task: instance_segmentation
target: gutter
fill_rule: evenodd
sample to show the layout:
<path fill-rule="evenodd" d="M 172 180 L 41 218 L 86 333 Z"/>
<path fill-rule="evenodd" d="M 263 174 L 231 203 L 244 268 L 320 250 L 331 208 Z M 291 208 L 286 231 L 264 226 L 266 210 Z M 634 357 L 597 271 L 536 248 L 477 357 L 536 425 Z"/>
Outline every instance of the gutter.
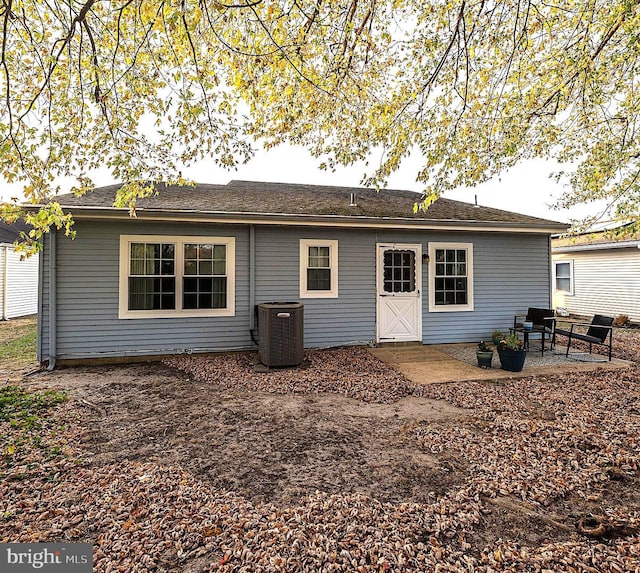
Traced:
<path fill-rule="evenodd" d="M 630 248 L 640 248 L 640 241 L 636 240 L 631 241 L 611 242 L 594 244 L 572 245 L 552 247 L 552 253 L 564 253 L 599 250 Z"/>
<path fill-rule="evenodd" d="M 385 217 L 267 213 L 221 212 L 206 212 L 191 210 L 172 211 L 163 209 L 137 209 L 135 218 L 140 220 L 159 221 L 177 221 L 234 224 L 243 224 L 309 226 L 398 229 L 464 231 L 510 232 L 556 234 L 569 228 L 568 224 L 544 221 L 540 223 L 518 223 L 512 222 L 445 219 L 441 220 L 400 217 Z M 88 219 L 99 219 L 103 220 L 116 219 L 132 219 L 128 209 L 109 207 L 63 206 L 66 212 L 72 212 L 75 220 Z M 38 210 L 39 205 L 24 206 L 28 210 Z"/>
<path fill-rule="evenodd" d="M 50 371 L 54 369 L 56 365 L 56 346 L 57 342 L 56 337 L 57 326 L 56 321 L 57 292 L 56 287 L 57 283 L 56 270 L 56 232 L 53 228 L 49 233 L 50 239 L 49 262 L 49 349 L 48 370 Z"/>

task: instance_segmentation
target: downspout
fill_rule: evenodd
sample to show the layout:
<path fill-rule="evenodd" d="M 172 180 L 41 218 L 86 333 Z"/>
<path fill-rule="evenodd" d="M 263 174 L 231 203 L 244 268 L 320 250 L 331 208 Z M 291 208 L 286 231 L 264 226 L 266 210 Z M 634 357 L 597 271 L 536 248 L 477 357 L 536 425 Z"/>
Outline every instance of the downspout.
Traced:
<path fill-rule="evenodd" d="M 52 229 L 50 233 L 49 266 L 49 357 L 48 370 L 53 370 L 56 365 L 56 312 L 57 296 L 56 287 L 57 283 L 56 270 L 56 231 Z"/>
<path fill-rule="evenodd" d="M 553 269 L 552 246 L 552 242 L 551 235 L 548 235 L 548 253 L 549 285 L 549 304 L 548 308 L 553 309 L 553 301 L 554 287 L 553 278 L 554 274 Z"/>
<path fill-rule="evenodd" d="M 252 340 L 254 339 L 255 319 L 255 311 L 254 313 L 255 305 L 255 225 L 251 224 L 249 227 L 249 329 Z"/>
<path fill-rule="evenodd" d="M 8 294 L 8 246 L 4 244 L 3 249 L 4 254 L 3 263 L 3 276 L 2 285 L 3 293 L 2 316 L 2 320 L 7 320 Z"/>
<path fill-rule="evenodd" d="M 37 312 L 37 327 L 36 350 L 38 363 L 42 363 L 42 349 L 43 343 L 42 339 L 43 327 L 43 282 L 44 272 L 43 274 L 44 266 L 44 252 L 40 252 L 38 262 L 38 290 L 37 297 L 38 295 Z"/>

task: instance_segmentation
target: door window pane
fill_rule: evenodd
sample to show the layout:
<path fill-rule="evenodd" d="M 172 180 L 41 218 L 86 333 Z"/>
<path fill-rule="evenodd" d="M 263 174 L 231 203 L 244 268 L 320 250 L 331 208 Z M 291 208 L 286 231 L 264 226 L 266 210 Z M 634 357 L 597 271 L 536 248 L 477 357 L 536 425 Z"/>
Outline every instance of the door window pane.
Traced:
<path fill-rule="evenodd" d="M 385 250 L 383 256 L 383 286 L 384 292 L 393 293 L 409 293 L 416 291 L 415 262 L 415 251 L 411 250 Z"/>

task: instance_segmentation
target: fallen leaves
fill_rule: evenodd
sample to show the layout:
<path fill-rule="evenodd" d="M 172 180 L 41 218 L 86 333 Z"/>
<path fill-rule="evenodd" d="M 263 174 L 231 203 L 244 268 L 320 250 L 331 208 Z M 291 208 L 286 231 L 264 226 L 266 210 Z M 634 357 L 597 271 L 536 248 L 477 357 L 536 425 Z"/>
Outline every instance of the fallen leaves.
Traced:
<path fill-rule="evenodd" d="M 277 393 L 308 393 L 315 394 L 329 392 L 345 395 L 365 402 L 392 403 L 402 397 L 417 393 L 419 389 L 403 376 L 390 368 L 361 347 L 347 347 L 325 350 L 312 350 L 307 353 L 308 368 L 278 369 L 267 372 L 255 372 L 253 365 L 259 362 L 257 353 L 176 356 L 165 360 L 165 364 L 183 371 L 198 380 L 215 384 L 228 388 L 265 391 Z"/>
<path fill-rule="evenodd" d="M 87 541 L 94 543 L 95 572 L 196 571 L 407 571 L 479 572 L 526 571 L 635 571 L 640 569 L 640 506 L 609 496 L 611 486 L 632 488 L 640 480 L 640 372 L 633 370 L 612 372 L 600 371 L 490 383 L 458 383 L 421 388 L 422 395 L 474 410 L 473 416 L 442 422 L 426 420 L 410 425 L 410 433 L 423 451 L 436 453 L 445 471 L 464 472 L 465 479 L 455 482 L 439 495 L 426 496 L 424 502 L 387 503 L 361 494 L 312 491 L 294 504 L 252 503 L 239 494 L 209 485 L 178 466 L 120 460 L 104 466 L 85 463 L 83 451 L 72 446 L 74 433 L 83 431 L 81 420 L 68 420 L 62 408 L 33 430 L 34 436 L 64 422 L 70 428 L 58 437 L 69 441 L 63 456 L 43 461 L 34 445 L 28 445 L 20 469 L 8 468 L 0 485 L 0 542 Z M 314 353 L 309 370 L 253 374 L 249 356 L 191 357 L 180 366 L 216 385 L 276 392 L 337 392 L 368 401 L 389 402 L 418 390 L 359 348 Z M 498 500 L 507 500 L 501 509 L 521 506 L 534 525 L 536 515 L 553 515 L 553 521 L 564 526 L 560 537 L 529 543 L 496 534 L 486 537 L 487 516 L 493 512 Z M 579 520 L 557 512 L 567 499 L 575 499 L 578 507 L 598 507 L 600 523 L 619 524 L 628 534 L 611 539 L 593 539 L 569 530 Z M 11 429 L 4 420 L 1 427 L 4 441 Z M 585 515 L 585 525 L 598 525 Z"/>

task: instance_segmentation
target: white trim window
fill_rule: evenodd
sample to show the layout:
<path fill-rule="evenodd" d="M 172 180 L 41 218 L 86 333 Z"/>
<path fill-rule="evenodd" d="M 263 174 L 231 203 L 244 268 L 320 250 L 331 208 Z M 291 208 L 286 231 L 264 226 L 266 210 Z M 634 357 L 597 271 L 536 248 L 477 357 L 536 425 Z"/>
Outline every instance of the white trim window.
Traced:
<path fill-rule="evenodd" d="M 554 270 L 554 275 L 553 279 L 555 292 L 563 293 L 572 296 L 574 293 L 574 269 L 573 264 L 575 262 L 571 259 L 569 260 L 554 261 L 553 272 Z"/>
<path fill-rule="evenodd" d="M 166 318 L 216 316 L 233 316 L 235 312 L 235 237 L 202 237 L 135 235 L 120 235 L 119 315 L 120 319 L 141 318 Z"/>
<path fill-rule="evenodd" d="M 338 240 L 300 239 L 300 298 L 338 298 Z"/>
<path fill-rule="evenodd" d="M 429 312 L 443 312 L 474 311 L 473 285 L 473 243 L 438 243 L 430 242 L 429 247 Z"/>

